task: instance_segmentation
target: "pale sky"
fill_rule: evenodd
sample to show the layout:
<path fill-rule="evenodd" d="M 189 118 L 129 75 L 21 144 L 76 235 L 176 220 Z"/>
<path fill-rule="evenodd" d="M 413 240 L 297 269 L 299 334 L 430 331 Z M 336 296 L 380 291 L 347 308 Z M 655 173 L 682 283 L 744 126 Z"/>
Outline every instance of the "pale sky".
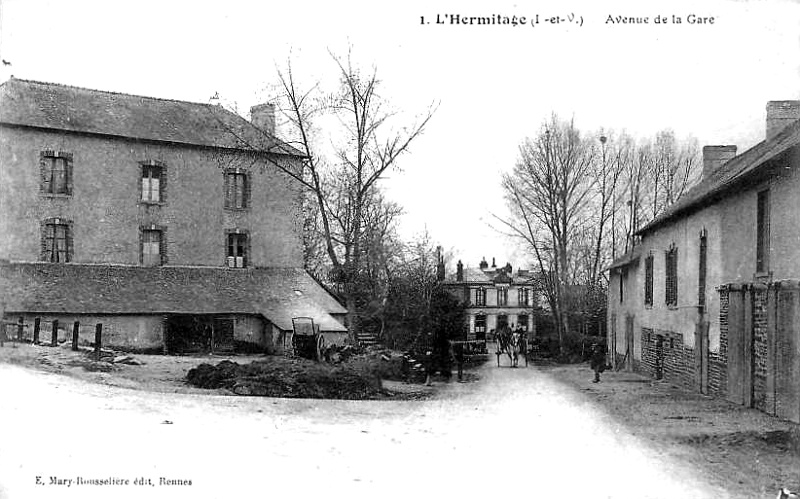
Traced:
<path fill-rule="evenodd" d="M 645 138 L 666 127 L 697 138 L 700 144 L 737 144 L 741 152 L 763 139 L 766 101 L 800 99 L 800 3 L 786 0 L 681 2 L 677 1 L 636 2 L 586 0 L 522 2 L 500 1 L 313 2 L 177 1 L 2 0 L 1 58 L 12 63 L 0 67 L 0 78 L 17 77 L 141 95 L 204 102 L 217 91 L 226 105 L 234 104 L 246 118 L 250 106 L 269 99 L 269 84 L 275 82 L 275 64 L 285 61 L 291 50 L 296 70 L 308 81 L 331 81 L 336 75 L 327 50 L 342 54 L 352 44 L 354 60 L 366 67 L 375 65 L 384 84 L 383 93 L 409 121 L 434 101 L 440 105 L 427 130 L 385 183 L 391 198 L 405 207 L 401 230 L 408 237 L 427 228 L 433 238 L 467 264 L 476 265 L 482 256 L 526 268 L 530 264 L 512 243 L 487 226 L 492 213 L 504 214 L 499 176 L 513 167 L 521 140 L 536 133 L 552 112 L 571 118 L 587 133 L 605 127 Z M 436 24 L 436 15 L 449 22 L 448 14 L 467 16 L 524 16 L 529 20 L 539 14 L 539 25 L 491 26 Z M 609 15 L 648 17 L 649 24 L 621 25 L 607 23 Z M 653 24 L 658 15 L 681 17 L 683 24 Z M 688 15 L 714 18 L 714 24 L 688 24 Z M 555 16 L 573 20 L 554 25 L 543 20 Z"/>

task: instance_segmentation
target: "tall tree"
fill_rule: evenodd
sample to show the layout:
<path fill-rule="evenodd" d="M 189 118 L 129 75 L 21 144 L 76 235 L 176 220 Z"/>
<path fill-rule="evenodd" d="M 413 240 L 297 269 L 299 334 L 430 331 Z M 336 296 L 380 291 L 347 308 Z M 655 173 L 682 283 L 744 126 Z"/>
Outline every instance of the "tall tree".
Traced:
<path fill-rule="evenodd" d="M 421 135 L 435 112 L 432 106 L 411 126 L 395 128 L 395 114 L 388 110 L 388 102 L 380 95 L 381 84 L 375 69 L 365 72 L 354 65 L 349 52 L 346 58 L 331 55 L 339 76 L 338 88 L 325 96 L 317 85 L 304 88 L 296 81 L 290 61 L 284 69 L 278 71 L 281 108 L 293 128 L 294 144 L 306 155 L 302 171 L 286 171 L 307 190 L 317 206 L 319 232 L 332 267 L 331 275 L 343 295 L 348 311 L 349 333 L 352 341 L 357 341 L 361 317 L 359 311 L 361 305 L 357 298 L 367 246 L 376 240 L 370 238 L 367 229 L 370 206 L 379 195 L 379 181 L 385 173 L 396 166 L 398 159 L 408 151 L 411 143 Z M 333 131 L 329 126 L 326 135 L 330 149 L 315 136 L 320 133 L 319 123 L 328 116 L 339 126 Z"/>
<path fill-rule="evenodd" d="M 574 262 L 572 246 L 582 229 L 585 204 L 591 197 L 594 180 L 592 176 L 595 149 L 590 142 L 583 138 L 573 121 L 562 121 L 554 114 L 535 138 L 525 140 L 520 147 L 520 157 L 512 173 L 503 176 L 502 184 L 511 213 L 509 218 L 501 220 L 514 236 L 523 241 L 534 254 L 558 335 L 560 351 L 564 352 L 565 340 L 571 333 L 567 303 L 569 289 L 573 282 L 571 271 Z"/>

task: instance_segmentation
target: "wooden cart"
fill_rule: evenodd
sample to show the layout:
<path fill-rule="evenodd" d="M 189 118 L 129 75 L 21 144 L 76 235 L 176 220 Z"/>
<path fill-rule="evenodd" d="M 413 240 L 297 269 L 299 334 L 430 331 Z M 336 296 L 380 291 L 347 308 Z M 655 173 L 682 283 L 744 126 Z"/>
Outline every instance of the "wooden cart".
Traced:
<path fill-rule="evenodd" d="M 307 317 L 292 318 L 293 332 L 291 343 L 293 354 L 300 357 L 318 361 L 322 359 L 325 346 L 324 336 L 319 331 L 318 325 L 315 325 L 313 318 Z"/>

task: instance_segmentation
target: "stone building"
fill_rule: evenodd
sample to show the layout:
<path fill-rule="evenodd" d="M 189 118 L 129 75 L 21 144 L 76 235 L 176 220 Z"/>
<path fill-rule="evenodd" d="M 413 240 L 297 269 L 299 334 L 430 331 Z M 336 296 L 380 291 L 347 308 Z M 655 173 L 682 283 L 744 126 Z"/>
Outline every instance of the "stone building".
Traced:
<path fill-rule="evenodd" d="M 466 305 L 467 323 L 465 327 L 468 340 L 480 340 L 491 339 L 491 334 L 504 324 L 514 328 L 519 327 L 528 332 L 534 332 L 536 322 L 534 316 L 536 303 L 535 283 L 530 273 L 524 270 L 518 270 L 515 276 L 509 263 L 502 267 L 497 267 L 493 257 L 491 267 L 484 258 L 477 268 L 465 267 L 461 261 L 458 262 L 455 276 L 446 277 L 444 263 L 440 260 L 438 267 L 438 277 L 444 287 L 462 303 Z"/>
<path fill-rule="evenodd" d="M 635 250 L 614 262 L 610 270 L 608 329 L 610 352 L 619 364 L 714 395 L 795 421 L 800 421 L 800 250 L 800 115 L 799 101 L 774 101 L 767 104 L 766 139 L 738 156 L 735 146 L 706 146 L 703 150 L 703 172 L 701 181 L 664 213 L 637 232 L 642 240 Z"/>
<path fill-rule="evenodd" d="M 344 308 L 303 270 L 299 189 L 286 172 L 299 171 L 302 159 L 300 152 L 275 138 L 273 106 L 253 106 L 251 122 L 216 105 L 144 97 L 12 78 L 0 86 L 0 281 L 6 318 L 15 321 L 22 317 L 29 337 L 35 321 L 44 329 L 56 319 L 66 331 L 76 319 L 84 328 L 103 323 L 105 343 L 136 349 L 162 349 L 173 352 L 229 349 L 241 342 L 266 350 L 281 347 L 295 317 L 312 317 L 332 341 L 344 336 Z"/>

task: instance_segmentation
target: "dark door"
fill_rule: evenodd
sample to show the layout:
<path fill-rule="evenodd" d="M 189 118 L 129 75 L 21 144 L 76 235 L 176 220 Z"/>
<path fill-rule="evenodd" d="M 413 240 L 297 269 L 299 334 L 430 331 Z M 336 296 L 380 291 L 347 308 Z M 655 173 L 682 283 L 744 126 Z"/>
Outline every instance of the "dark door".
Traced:
<path fill-rule="evenodd" d="M 625 339 L 626 351 L 625 355 L 626 363 L 626 369 L 629 371 L 633 371 L 634 342 L 634 316 L 631 315 L 626 316 Z"/>
<path fill-rule="evenodd" d="M 212 352 L 229 352 L 234 350 L 234 326 L 233 319 L 229 318 L 216 318 L 213 320 L 212 341 Z"/>

